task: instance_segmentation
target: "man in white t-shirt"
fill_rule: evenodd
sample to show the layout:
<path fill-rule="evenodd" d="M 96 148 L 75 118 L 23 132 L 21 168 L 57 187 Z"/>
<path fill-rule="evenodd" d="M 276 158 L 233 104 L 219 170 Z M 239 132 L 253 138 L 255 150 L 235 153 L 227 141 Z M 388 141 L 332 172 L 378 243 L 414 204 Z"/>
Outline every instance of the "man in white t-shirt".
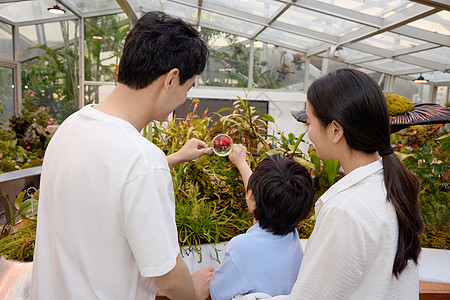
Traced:
<path fill-rule="evenodd" d="M 169 16 L 161 12 L 149 12 L 142 17 L 128 34 L 119 67 L 118 84 L 110 96 L 100 104 L 86 106 L 65 120 L 52 139 L 45 154 L 41 177 L 36 246 L 31 287 L 31 299 L 155 299 L 156 287 L 171 299 L 206 299 L 209 295 L 209 282 L 213 273 L 212 268 L 205 268 L 191 275 L 185 263 L 180 257 L 175 219 L 174 196 L 170 168 L 210 152 L 206 144 L 198 140 L 189 140 L 180 151 L 166 157 L 164 153 L 139 133 L 151 120 L 164 121 L 172 111 L 184 102 L 188 91 L 194 84 L 195 76 L 203 71 L 208 55 L 208 50 L 199 33 L 184 21 Z"/>

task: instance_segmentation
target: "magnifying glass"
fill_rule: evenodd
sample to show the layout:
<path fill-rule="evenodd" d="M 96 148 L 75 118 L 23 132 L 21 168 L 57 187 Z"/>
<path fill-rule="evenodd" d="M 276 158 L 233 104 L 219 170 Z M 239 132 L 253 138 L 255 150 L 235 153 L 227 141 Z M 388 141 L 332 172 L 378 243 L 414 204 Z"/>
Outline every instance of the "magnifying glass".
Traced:
<path fill-rule="evenodd" d="M 215 136 L 212 141 L 212 149 L 216 155 L 221 156 L 227 156 L 231 151 L 231 150 L 233 143 L 232 139 L 227 135 L 225 134 L 220 134 L 216 136 Z"/>

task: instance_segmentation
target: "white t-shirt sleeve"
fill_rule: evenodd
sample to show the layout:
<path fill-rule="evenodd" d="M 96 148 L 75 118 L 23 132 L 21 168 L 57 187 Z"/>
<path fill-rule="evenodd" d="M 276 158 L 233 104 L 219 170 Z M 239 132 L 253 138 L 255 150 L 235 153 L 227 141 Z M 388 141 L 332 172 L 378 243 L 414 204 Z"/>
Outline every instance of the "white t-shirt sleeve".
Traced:
<path fill-rule="evenodd" d="M 122 197 L 123 215 L 123 228 L 130 247 L 142 276 L 147 277 L 162 276 L 174 268 L 179 251 L 177 230 L 175 220 L 175 208 L 173 188 L 169 169 L 160 169 L 151 169 L 141 174 L 127 183 L 123 191 Z"/>
<path fill-rule="evenodd" d="M 290 299 L 348 299 L 359 283 L 363 275 L 366 264 L 366 247 L 362 230 L 359 224 L 346 210 L 341 207 L 332 206 L 322 208 L 312 236 L 308 242 L 297 280 L 291 292 Z"/>

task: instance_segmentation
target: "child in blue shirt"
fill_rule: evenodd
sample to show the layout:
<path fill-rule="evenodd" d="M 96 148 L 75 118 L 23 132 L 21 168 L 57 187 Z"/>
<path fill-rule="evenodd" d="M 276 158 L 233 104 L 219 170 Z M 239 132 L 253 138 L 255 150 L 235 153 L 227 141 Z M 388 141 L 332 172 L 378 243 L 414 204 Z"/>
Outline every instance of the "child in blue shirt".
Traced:
<path fill-rule="evenodd" d="M 222 264 L 215 272 L 211 280 L 210 293 L 213 300 L 229 300 L 238 295 L 260 292 L 273 296 L 290 293 L 297 277 L 303 255 L 296 227 L 310 212 L 314 199 L 314 194 L 311 176 L 305 168 L 290 158 L 279 155 L 270 156 L 259 163 L 253 173 L 246 161 L 246 147 L 235 143 L 229 156 L 230 161 L 235 164 L 241 174 L 247 193 L 246 197 L 247 205 L 253 216 L 253 226 L 245 233 L 232 238 L 228 244 Z"/>

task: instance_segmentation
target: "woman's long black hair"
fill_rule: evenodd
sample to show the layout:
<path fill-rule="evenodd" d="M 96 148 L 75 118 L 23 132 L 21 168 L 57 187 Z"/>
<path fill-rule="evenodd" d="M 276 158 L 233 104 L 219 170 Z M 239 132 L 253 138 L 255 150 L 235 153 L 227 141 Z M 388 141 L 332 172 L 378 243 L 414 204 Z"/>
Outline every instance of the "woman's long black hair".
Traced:
<path fill-rule="evenodd" d="M 352 69 L 340 69 L 320 78 L 313 82 L 307 93 L 307 98 L 313 109 L 315 115 L 324 127 L 334 120 L 344 128 L 344 136 L 349 146 L 353 149 L 365 152 L 370 154 L 379 151 L 387 151 L 390 147 L 390 125 L 387 107 L 384 95 L 380 87 L 368 74 Z M 384 180 L 387 192 L 387 199 L 395 208 L 398 220 L 399 229 L 397 250 L 393 267 L 393 273 L 397 278 L 406 267 L 411 258 L 417 265 L 421 247 L 418 235 L 423 231 L 423 223 L 418 202 L 418 197 L 420 190 L 420 184 L 416 176 L 405 167 L 394 153 L 383 156 Z"/>

